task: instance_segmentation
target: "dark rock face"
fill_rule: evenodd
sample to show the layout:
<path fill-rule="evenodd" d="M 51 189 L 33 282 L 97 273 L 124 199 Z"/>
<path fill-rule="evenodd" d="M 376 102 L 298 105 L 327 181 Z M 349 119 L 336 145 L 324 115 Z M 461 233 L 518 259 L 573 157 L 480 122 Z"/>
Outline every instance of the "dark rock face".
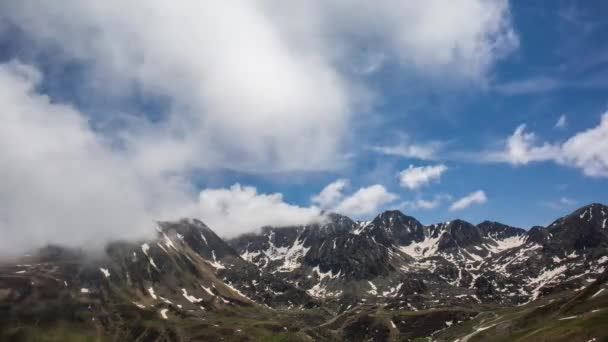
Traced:
<path fill-rule="evenodd" d="M 422 279 L 403 278 L 401 281 L 402 285 L 398 293 L 398 297 L 406 297 L 412 295 L 416 295 L 425 293 L 427 291 L 427 287 Z"/>
<path fill-rule="evenodd" d="M 496 222 L 484 221 L 476 226 L 477 227 L 482 237 L 491 237 L 497 239 L 502 239 L 522 235 L 523 235 L 527 232 L 524 229 L 513 227 Z"/>
<path fill-rule="evenodd" d="M 608 223 L 605 221 L 608 216 L 608 208 L 600 204 L 591 204 L 591 205 L 581 208 L 569 215 L 554 222 L 546 228 L 546 233 L 548 237 L 544 243 L 547 248 L 556 251 L 560 249 L 569 251 L 593 248 L 604 248 L 608 247 Z"/>
<path fill-rule="evenodd" d="M 159 225 L 161 232 L 160 233 L 165 240 L 169 237 L 173 239 L 181 240 L 191 248 L 203 257 L 207 259 L 231 257 L 238 257 L 238 253 L 232 247 L 227 244 L 200 220 L 192 219 L 190 220 L 183 220 L 176 222 L 160 222 Z"/>
<path fill-rule="evenodd" d="M 379 215 L 375 218 L 362 230 L 362 234 L 368 236 L 378 243 L 388 247 L 394 244 L 399 245 L 408 245 L 414 241 L 420 241 L 424 239 L 425 235 L 425 230 L 423 225 L 413 217 L 407 216 L 396 210 L 390 210 Z"/>
<path fill-rule="evenodd" d="M 548 232 L 547 231 L 544 227 L 540 226 L 534 226 L 528 231 L 526 235 L 527 237 L 527 241 L 539 244 L 543 244 L 546 240 L 548 236 Z"/>
<path fill-rule="evenodd" d="M 445 229 L 445 232 L 439 240 L 439 249 L 444 250 L 452 248 L 462 248 L 481 243 L 482 239 L 480 232 L 475 226 L 467 222 L 460 220 L 456 220 L 450 222 Z"/>
<path fill-rule="evenodd" d="M 334 237 L 329 240 L 316 249 L 311 249 L 304 258 L 304 265 L 318 266 L 322 274 L 330 271 L 334 274 L 339 274 L 342 276 L 357 280 L 364 279 L 370 279 L 380 275 L 385 275 L 395 270 L 389 263 L 389 259 L 388 250 L 377 244 L 370 239 L 366 237 L 358 235 L 344 235 Z M 340 250 L 340 253 L 335 253 L 336 250 Z"/>
<path fill-rule="evenodd" d="M 495 295 L 495 291 L 493 285 L 488 279 L 483 276 L 481 276 L 475 280 L 474 285 L 474 286 L 476 290 L 476 295 L 480 297 L 487 298 L 485 299 L 491 298 Z"/>

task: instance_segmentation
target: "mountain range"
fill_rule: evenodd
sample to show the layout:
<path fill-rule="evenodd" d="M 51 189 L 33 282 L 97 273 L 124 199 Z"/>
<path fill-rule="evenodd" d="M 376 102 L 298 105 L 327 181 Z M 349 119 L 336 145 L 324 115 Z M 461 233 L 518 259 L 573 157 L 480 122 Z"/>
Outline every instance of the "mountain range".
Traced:
<path fill-rule="evenodd" d="M 327 214 L 324 223 L 285 227 L 263 227 L 257 232 L 224 241 L 201 221 L 193 219 L 158 223 L 157 238 L 149 241 L 109 243 L 103 255 L 92 255 L 81 249 L 47 246 L 0 265 L 0 339 L 15 341 L 79 341 L 83 340 L 156 341 L 401 341 L 416 340 L 449 341 L 566 341 L 598 341 L 608 339 L 608 206 L 592 203 L 543 227 L 526 230 L 495 222 L 485 221 L 476 225 L 460 220 L 427 225 L 398 211 L 387 211 L 364 223 L 338 214 Z"/>

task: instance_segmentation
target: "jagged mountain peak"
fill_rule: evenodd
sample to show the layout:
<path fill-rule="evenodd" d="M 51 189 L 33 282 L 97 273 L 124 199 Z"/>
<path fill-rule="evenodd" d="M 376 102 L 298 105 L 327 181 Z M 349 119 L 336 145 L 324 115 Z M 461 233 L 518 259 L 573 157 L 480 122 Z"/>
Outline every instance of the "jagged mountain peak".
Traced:
<path fill-rule="evenodd" d="M 569 220 L 581 220 L 586 221 L 596 226 L 600 226 L 602 228 L 608 228 L 608 206 L 598 203 L 593 203 L 582 207 L 576 210 L 569 215 L 563 218 Z"/>
<path fill-rule="evenodd" d="M 467 247 L 473 244 L 479 244 L 482 240 L 482 236 L 476 226 L 464 220 L 457 219 L 451 221 L 445 225 L 440 225 L 439 228 L 441 231 L 441 236 L 438 247 L 440 250 L 452 248 L 458 248 Z"/>
<path fill-rule="evenodd" d="M 405 214 L 399 210 L 388 210 L 383 212 L 374 218 L 370 223 L 381 223 L 387 227 L 394 227 L 398 228 L 403 227 L 407 227 L 413 225 L 417 225 L 421 224 L 415 217 L 409 216 Z"/>
<path fill-rule="evenodd" d="M 526 234 L 526 232 L 524 229 L 507 225 L 499 222 L 485 220 L 476 226 L 484 237 L 490 237 L 502 239 Z"/>
<path fill-rule="evenodd" d="M 530 238 L 542 245 L 545 249 L 553 251 L 556 254 L 561 254 L 565 251 L 571 252 L 575 250 L 581 250 L 599 247 L 608 247 L 608 207 L 602 204 L 596 203 L 592 203 L 576 210 L 570 214 L 556 220 L 545 228 L 531 230 L 529 233 Z"/>
<path fill-rule="evenodd" d="M 425 235 L 425 230 L 423 225 L 415 218 L 404 214 L 398 210 L 389 210 L 380 214 L 370 221 L 356 230 L 355 234 L 368 236 L 376 242 L 388 247 L 394 244 L 401 245 L 407 245 L 414 241 L 423 239 Z"/>
<path fill-rule="evenodd" d="M 158 222 L 158 231 L 159 239 L 163 241 L 169 247 L 174 246 L 173 241 L 177 240 L 186 244 L 195 251 L 204 257 L 214 259 L 228 257 L 238 257 L 238 253 L 221 238 L 210 228 L 201 221 L 197 219 L 186 218 L 178 221 L 168 221 Z"/>

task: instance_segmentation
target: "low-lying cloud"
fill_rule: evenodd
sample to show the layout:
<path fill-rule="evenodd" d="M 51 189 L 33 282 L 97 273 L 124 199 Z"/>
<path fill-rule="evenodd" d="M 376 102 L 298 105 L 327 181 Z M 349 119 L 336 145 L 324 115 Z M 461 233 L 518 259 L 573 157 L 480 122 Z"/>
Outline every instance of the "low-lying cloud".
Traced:
<path fill-rule="evenodd" d="M 220 233 L 223 237 L 233 237 L 248 232 L 252 232 L 263 226 L 285 226 L 314 223 L 323 221 L 324 217 L 320 209 L 314 206 L 308 207 L 303 207 L 286 203 L 280 193 L 265 194 L 259 193 L 255 187 L 234 184 L 230 188 L 208 189 L 201 191 L 197 205 L 191 214 L 205 219 L 205 223 Z"/>

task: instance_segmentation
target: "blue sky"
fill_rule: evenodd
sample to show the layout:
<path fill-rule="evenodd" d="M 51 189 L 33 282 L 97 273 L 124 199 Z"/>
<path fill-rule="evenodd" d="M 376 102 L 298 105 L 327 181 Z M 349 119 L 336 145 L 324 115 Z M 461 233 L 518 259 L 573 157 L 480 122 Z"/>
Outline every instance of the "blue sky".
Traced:
<path fill-rule="evenodd" d="M 546 141 L 562 141 L 576 133 L 597 126 L 602 114 L 608 110 L 608 38 L 608 25 L 602 17 L 608 8 L 604 2 L 596 1 L 582 7 L 576 2 L 545 3 L 539 2 L 511 2 L 513 20 L 519 39 L 519 48 L 510 56 L 496 65 L 488 88 L 443 88 L 434 84 L 412 90 L 408 76 L 392 69 L 399 68 L 387 64 L 371 81 L 381 89 L 384 103 L 375 109 L 381 120 L 366 137 L 370 144 L 394 144 L 400 134 L 411 136 L 411 141 L 448 141 L 448 148 L 471 151 L 479 150 L 511 135 L 519 124 L 524 123 Z M 360 150 L 352 167 L 334 172 L 297 176 L 295 180 L 289 175 L 279 182 L 273 177 L 262 177 L 230 172 L 208 182 L 201 180 L 202 186 L 223 187 L 237 182 L 254 185 L 267 192 L 282 192 L 287 201 L 306 205 L 312 195 L 337 178 L 349 178 L 354 189 L 377 182 L 398 193 L 405 201 L 421 197 L 427 199 L 440 193 L 464 196 L 474 190 L 483 189 L 489 199 L 486 203 L 458 212 L 449 212 L 447 203 L 430 210 L 402 210 L 428 223 L 462 217 L 473 222 L 491 219 L 526 228 L 536 225 L 544 225 L 578 207 L 593 202 L 607 203 L 607 178 L 586 176 L 578 170 L 548 161 L 517 166 L 507 164 L 477 163 L 450 158 L 437 160 L 450 168 L 439 181 L 416 191 L 407 191 L 399 186 L 398 172 L 410 165 L 436 164 L 415 159 L 381 155 Z M 513 94 L 495 89 L 505 85 L 530 82 L 532 89 L 514 87 Z M 562 114 L 567 118 L 567 126 L 558 130 L 554 127 Z M 543 84 L 542 79 L 553 80 L 560 86 Z M 588 80 L 599 80 L 597 85 L 583 85 Z"/>
<path fill-rule="evenodd" d="M 1 188 L 8 206 L 0 215 L 0 228 L 11 231 L 13 225 L 26 226 L 36 242 L 54 240 L 52 231 L 74 243 L 141 235 L 145 228 L 133 228 L 133 234 L 124 234 L 124 227 L 149 226 L 152 220 L 191 216 L 199 217 L 227 237 L 268 224 L 288 224 L 316 219 L 321 210 L 340 211 L 358 219 L 369 219 L 382 210 L 397 208 L 427 224 L 461 217 L 474 223 L 487 219 L 527 228 L 548 223 L 578 207 L 593 202 L 608 202 L 608 139 L 608 101 L 608 4 L 603 1 L 477 1 L 441 2 L 390 4 L 332 1 L 322 5 L 315 1 L 271 6 L 265 1 L 205 5 L 187 1 L 178 5 L 163 3 L 66 1 L 61 8 L 29 1 L 0 5 L 0 94 L 6 103 L 2 144 L 12 152 L 0 158 L 12 185 Z M 101 219 L 90 229 L 79 228 L 81 222 L 101 211 L 114 213 L 112 219 Z"/>

